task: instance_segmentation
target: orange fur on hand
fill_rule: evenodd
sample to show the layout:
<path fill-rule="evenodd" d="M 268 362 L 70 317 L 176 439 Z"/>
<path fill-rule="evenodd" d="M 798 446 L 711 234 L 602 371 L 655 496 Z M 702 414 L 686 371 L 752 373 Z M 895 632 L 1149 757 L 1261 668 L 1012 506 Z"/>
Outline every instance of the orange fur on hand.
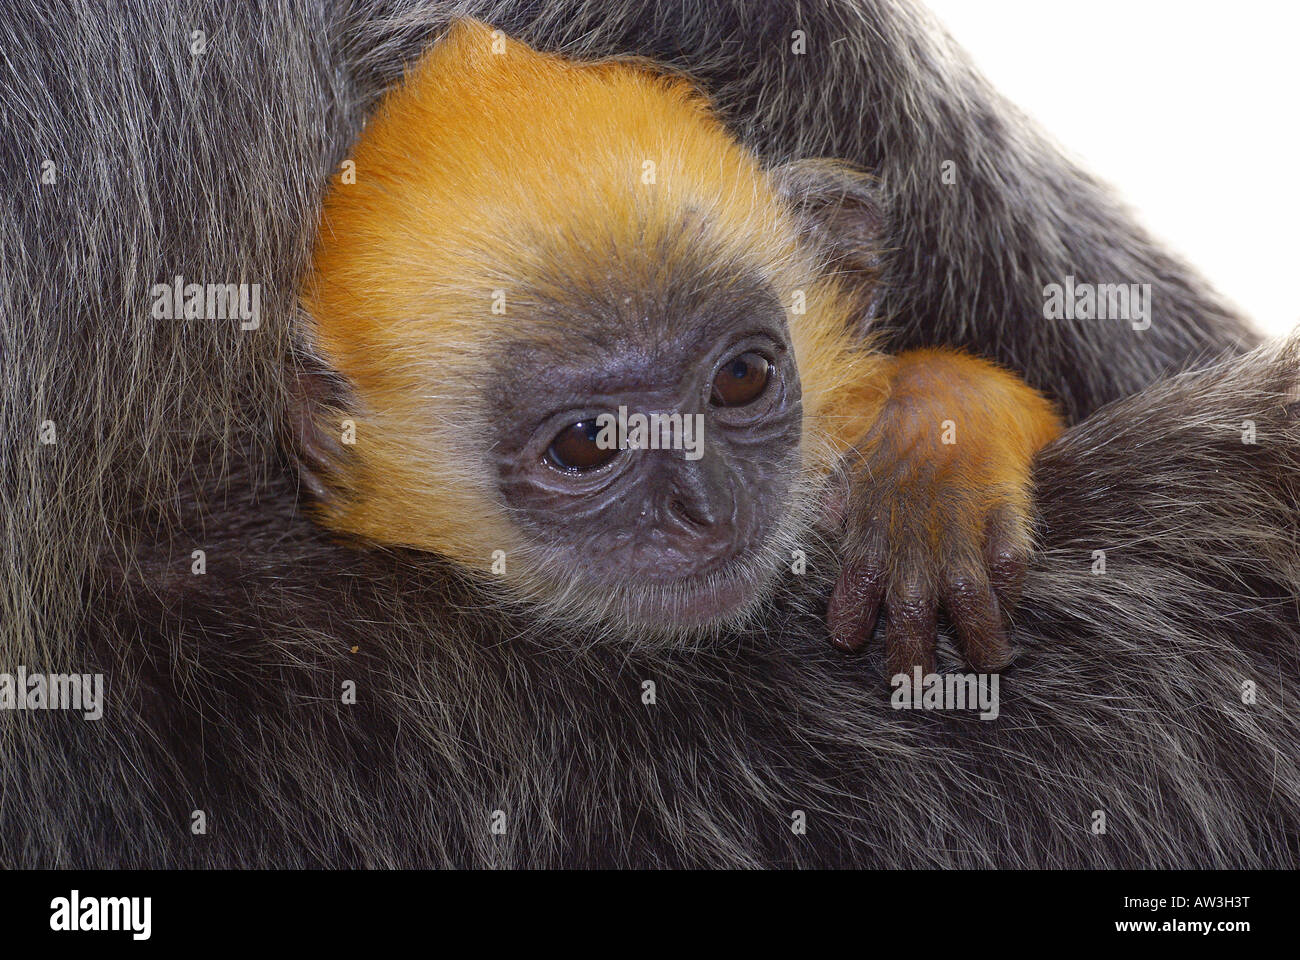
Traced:
<path fill-rule="evenodd" d="M 955 443 L 931 444 L 930 455 L 950 461 L 957 459 L 944 453 L 958 450 L 963 442 L 975 442 L 984 448 L 988 461 L 979 463 L 991 480 L 1001 479 L 1021 484 L 1028 478 L 1024 467 L 1041 448 L 1061 433 L 1062 424 L 1051 403 L 1018 376 L 986 360 L 944 347 L 909 351 L 896 357 L 888 373 L 891 402 L 912 408 L 920 420 L 935 422 L 951 420 L 960 432 Z"/>
<path fill-rule="evenodd" d="M 1004 506 L 1023 516 L 1030 510 L 1030 470 L 1036 453 L 1061 433 L 1063 425 L 1050 402 L 1015 375 L 987 361 L 954 350 L 939 348 L 915 350 L 893 358 L 883 376 L 887 386 L 871 397 L 870 423 L 855 444 L 866 468 L 888 473 L 873 482 L 886 481 L 911 495 L 896 497 L 898 503 L 912 508 L 920 497 L 927 497 L 927 541 L 936 553 L 953 540 L 953 527 L 969 526 L 971 540 L 991 510 Z"/>

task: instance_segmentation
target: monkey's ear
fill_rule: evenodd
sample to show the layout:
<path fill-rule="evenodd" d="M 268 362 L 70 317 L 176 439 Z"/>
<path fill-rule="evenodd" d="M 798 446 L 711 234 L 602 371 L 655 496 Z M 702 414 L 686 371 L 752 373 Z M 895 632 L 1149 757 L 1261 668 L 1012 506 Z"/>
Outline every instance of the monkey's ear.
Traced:
<path fill-rule="evenodd" d="M 341 428 L 348 409 L 352 406 L 350 389 L 344 378 L 313 354 L 298 348 L 289 361 L 292 375 L 289 382 L 286 433 L 289 448 L 297 465 L 301 484 L 317 502 L 328 504 L 340 494 L 339 479 L 343 474 L 347 454 L 337 437 L 339 433 L 335 426 Z"/>
<path fill-rule="evenodd" d="M 830 269 L 849 281 L 874 289 L 878 280 L 888 233 L 888 213 L 880 183 L 868 173 L 840 160 L 818 158 L 795 161 L 773 168 L 770 172 L 779 195 L 789 204 L 798 219 L 805 241 L 815 246 L 827 258 Z"/>

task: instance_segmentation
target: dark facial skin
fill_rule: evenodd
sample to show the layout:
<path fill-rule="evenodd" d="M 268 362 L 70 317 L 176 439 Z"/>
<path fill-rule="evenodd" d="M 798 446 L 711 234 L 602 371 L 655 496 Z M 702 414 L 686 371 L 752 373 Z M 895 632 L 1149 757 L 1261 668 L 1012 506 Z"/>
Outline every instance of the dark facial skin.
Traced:
<path fill-rule="evenodd" d="M 752 599 L 774 566 L 761 550 L 787 509 L 788 494 L 799 469 L 801 418 L 800 384 L 780 304 L 762 286 L 733 284 L 719 295 L 690 299 L 670 292 L 658 298 L 616 289 L 576 317 L 572 307 L 555 306 L 569 315 L 529 324 L 540 335 L 513 342 L 499 353 L 490 414 L 500 431 L 493 449 L 503 499 L 515 519 L 534 543 L 547 544 L 551 578 L 581 590 L 618 595 L 633 620 L 691 626 L 728 614 Z M 703 415 L 702 457 L 691 460 L 683 449 L 599 450 L 593 442 L 597 414 L 616 414 L 621 406 L 633 413 Z"/>

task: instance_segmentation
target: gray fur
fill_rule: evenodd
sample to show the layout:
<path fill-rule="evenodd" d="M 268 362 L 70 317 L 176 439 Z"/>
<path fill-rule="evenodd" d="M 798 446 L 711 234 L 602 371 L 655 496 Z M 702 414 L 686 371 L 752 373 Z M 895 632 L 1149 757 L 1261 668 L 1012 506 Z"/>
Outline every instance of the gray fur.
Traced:
<path fill-rule="evenodd" d="M 0 668 L 107 673 L 107 717 L 98 723 L 63 714 L 0 713 L 0 863 L 7 866 L 616 865 L 1297 866 L 1300 810 L 1296 504 L 1300 433 L 1284 406 L 1295 398 L 1296 354 L 1276 347 L 1172 380 L 1168 373 L 1252 339 L 1202 282 L 1143 235 L 1105 190 L 1066 162 L 985 86 L 922 13 L 903 3 L 467 4 L 464 8 L 537 45 L 575 55 L 641 54 L 699 77 L 743 139 L 772 162 L 828 154 L 876 172 L 895 223 L 878 308 L 898 346 L 941 342 L 970 347 L 1022 371 L 1080 423 L 1042 457 L 1042 542 L 1016 622 L 1023 655 L 1004 679 L 999 721 L 891 710 L 877 646 L 858 659 L 831 653 L 822 620 L 830 562 L 814 553 L 809 577 L 790 579 L 756 631 L 732 633 L 691 650 L 655 650 L 542 632 L 525 611 L 499 611 L 435 557 L 342 545 L 304 518 L 284 440 L 295 288 L 307 260 L 319 197 L 377 95 L 461 5 L 277 2 L 254 14 L 242 3 L 89 4 L 61 20 L 20 9 L 0 20 L 0 167 L 19 179 L 0 198 Z M 1142 334 L 1117 321 L 1041 321 L 1041 287 L 1068 274 L 1098 282 L 1152 282 L 1155 320 Z M 152 319 L 148 287 L 178 274 L 214 282 L 262 282 L 263 326 Z M 809 55 L 789 54 L 791 30 L 808 31 Z M 942 186 L 937 166 L 955 159 L 959 186 Z M 191 550 L 207 551 L 207 576 L 190 576 Z M 208 52 L 190 55 L 191 30 L 207 29 Z M 55 421 L 58 444 L 36 442 L 41 421 Z M 188 831 L 194 809 L 208 812 L 208 835 Z M 58 164 L 58 184 L 38 183 L 45 158 Z M 1108 574 L 1091 575 L 1093 550 L 1107 550 Z M 343 680 L 357 682 L 358 704 L 338 702 Z M 794 809 L 808 812 L 807 835 L 789 830 Z M 489 833 L 494 809 L 507 811 L 507 833 Z M 1107 811 L 1108 833 L 1091 833 L 1093 810 Z M 642 681 L 656 681 L 657 704 L 641 704 Z M 1257 704 L 1241 703 L 1242 680 L 1258 685 Z M 1246 419 L 1257 423 L 1258 443 L 1240 442 Z"/>

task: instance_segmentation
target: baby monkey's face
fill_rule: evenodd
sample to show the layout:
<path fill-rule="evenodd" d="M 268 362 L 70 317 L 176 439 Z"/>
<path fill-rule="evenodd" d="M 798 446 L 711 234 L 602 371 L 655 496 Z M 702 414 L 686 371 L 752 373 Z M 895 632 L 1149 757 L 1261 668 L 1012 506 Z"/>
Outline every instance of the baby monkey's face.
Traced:
<path fill-rule="evenodd" d="M 524 323 L 539 335 L 513 340 L 501 351 L 487 390 L 488 420 L 499 425 L 491 466 L 507 511 L 530 545 L 528 561 L 546 572 L 553 596 L 576 593 L 606 603 L 618 620 L 653 625 L 691 626 L 741 611 L 779 567 L 778 552 L 792 533 L 791 496 L 801 470 L 802 400 L 799 376 L 782 305 L 759 281 L 722 280 L 705 268 L 695 277 L 675 276 L 668 287 L 653 292 L 635 284 L 611 284 L 608 297 L 589 293 L 583 306 L 555 304 L 558 323 Z"/>

